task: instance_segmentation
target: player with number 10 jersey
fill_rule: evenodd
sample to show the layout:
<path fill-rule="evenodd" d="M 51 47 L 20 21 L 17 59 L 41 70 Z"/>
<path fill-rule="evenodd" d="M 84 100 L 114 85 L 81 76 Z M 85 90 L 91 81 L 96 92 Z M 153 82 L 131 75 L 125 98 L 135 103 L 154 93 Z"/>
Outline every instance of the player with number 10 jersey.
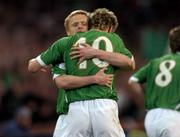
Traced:
<path fill-rule="evenodd" d="M 120 53 L 126 55 L 130 58 L 132 58 L 132 55 L 129 50 L 125 47 L 123 42 L 119 36 L 114 33 L 107 33 L 92 29 L 92 30 L 89 31 L 84 33 L 78 33 L 75 35 L 70 37 L 66 37 L 61 39 L 57 41 L 46 51 L 42 53 L 38 59 L 41 64 L 43 65 L 54 64 L 58 63 L 65 62 L 66 72 L 67 75 L 85 76 L 89 75 L 88 76 L 96 74 L 101 68 L 106 67 L 107 67 L 106 73 L 113 74 L 114 74 L 117 69 L 116 67 L 112 66 L 106 62 L 97 58 L 89 59 L 84 61 L 80 64 L 77 64 L 78 60 L 79 59 L 71 59 L 69 55 L 72 47 L 77 45 L 77 43 L 86 43 L 90 44 L 93 48 L 98 49 L 104 50 L 108 52 L 113 52 Z M 115 100 L 117 99 L 117 95 L 115 90 L 114 83 L 113 83 L 112 87 L 103 86 L 95 85 L 97 84 L 87 86 L 80 88 L 75 89 L 67 90 L 67 98 L 69 103 L 77 101 L 89 100 L 94 99 L 99 99 L 106 98 Z"/>
<path fill-rule="evenodd" d="M 143 67 L 130 78 L 132 81 L 136 81 L 139 83 L 146 83 L 145 102 L 146 107 L 147 109 L 158 108 L 168 108 L 180 111 L 180 89 L 178 88 L 180 83 L 180 78 L 179 80 L 180 72 L 179 70 L 180 66 L 180 53 L 176 52 L 177 53 L 172 53 L 170 54 L 157 59 L 152 60 L 152 61 L 145 66 Z"/>

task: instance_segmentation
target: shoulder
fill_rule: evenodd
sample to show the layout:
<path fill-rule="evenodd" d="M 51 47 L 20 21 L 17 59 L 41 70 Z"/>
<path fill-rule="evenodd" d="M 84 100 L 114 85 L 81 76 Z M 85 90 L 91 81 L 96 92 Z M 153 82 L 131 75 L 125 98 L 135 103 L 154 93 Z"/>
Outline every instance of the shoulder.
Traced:
<path fill-rule="evenodd" d="M 122 38 L 116 33 L 109 33 L 114 37 L 120 39 Z"/>
<path fill-rule="evenodd" d="M 111 36 L 115 41 L 120 43 L 124 45 L 124 43 L 122 39 L 118 34 L 114 33 L 110 33 Z"/>
<path fill-rule="evenodd" d="M 69 38 L 70 37 L 63 37 L 59 39 L 54 42 L 53 45 L 58 45 L 63 42 L 67 41 Z"/>
<path fill-rule="evenodd" d="M 165 61 L 171 59 L 172 59 L 172 55 L 170 54 L 166 54 L 168 55 L 161 56 L 161 57 L 150 60 L 148 64 L 150 65 L 148 66 L 155 66 L 157 65 L 160 66 L 158 65 Z"/>
<path fill-rule="evenodd" d="M 59 39 L 54 42 L 59 42 L 65 40 L 66 40 L 70 37 L 67 36 L 65 37 L 59 38 Z"/>
<path fill-rule="evenodd" d="M 169 54 L 162 56 L 158 58 L 156 58 L 152 60 L 150 61 L 154 63 L 157 62 L 161 62 L 165 60 L 170 59 L 173 57 L 173 54 Z"/>

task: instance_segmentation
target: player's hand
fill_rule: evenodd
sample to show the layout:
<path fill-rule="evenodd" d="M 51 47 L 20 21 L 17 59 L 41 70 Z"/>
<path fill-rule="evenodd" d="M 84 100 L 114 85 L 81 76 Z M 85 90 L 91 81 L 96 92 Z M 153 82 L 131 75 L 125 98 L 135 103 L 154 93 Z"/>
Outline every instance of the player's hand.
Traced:
<path fill-rule="evenodd" d="M 49 70 L 50 72 L 51 66 L 43 66 L 45 67 L 41 67 L 40 71 L 47 73 Z"/>
<path fill-rule="evenodd" d="M 98 70 L 100 71 L 96 73 L 94 77 L 95 77 L 95 83 L 99 84 L 97 85 L 102 85 L 110 87 L 112 87 L 113 78 L 113 74 L 106 74 L 105 71 L 107 68 L 105 68 L 107 67 L 103 68 L 100 70 Z"/>
<path fill-rule="evenodd" d="M 79 59 L 78 64 L 79 64 L 85 60 L 87 59 L 94 58 L 96 54 L 96 49 L 92 48 L 89 44 L 86 43 L 82 44 L 82 43 L 77 46 L 71 48 L 71 52 L 70 53 L 71 59 L 75 59 L 77 58 Z"/>

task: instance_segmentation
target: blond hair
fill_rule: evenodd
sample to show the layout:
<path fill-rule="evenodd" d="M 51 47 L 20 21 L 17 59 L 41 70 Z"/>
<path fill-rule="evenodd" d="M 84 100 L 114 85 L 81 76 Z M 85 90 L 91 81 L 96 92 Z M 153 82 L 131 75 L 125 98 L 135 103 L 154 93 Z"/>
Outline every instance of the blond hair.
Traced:
<path fill-rule="evenodd" d="M 79 14 L 87 16 L 88 20 L 89 18 L 89 13 L 87 11 L 81 10 L 76 10 L 72 12 L 66 17 L 66 18 L 64 22 L 64 26 L 66 30 L 67 33 L 69 29 L 68 27 L 70 19 L 71 18 L 76 15 Z"/>

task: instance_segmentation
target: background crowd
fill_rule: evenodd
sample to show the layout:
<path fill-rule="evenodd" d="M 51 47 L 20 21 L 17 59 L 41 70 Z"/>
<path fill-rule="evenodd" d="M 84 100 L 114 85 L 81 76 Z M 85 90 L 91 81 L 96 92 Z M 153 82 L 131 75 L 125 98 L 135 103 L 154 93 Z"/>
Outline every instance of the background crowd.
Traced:
<path fill-rule="evenodd" d="M 47 1 L 41 0 L 1 0 L 0 3 L 0 137 L 3 130 L 9 133 L 12 126 L 23 127 L 23 135 L 22 137 L 51 137 L 58 116 L 55 111 L 56 107 L 57 90 L 51 78 L 51 72 L 47 73 L 39 72 L 36 76 L 28 72 L 27 68 L 28 60 L 46 49 L 56 40 L 66 35 L 64 27 L 64 20 L 67 15 L 74 10 L 79 9 L 90 11 L 90 12 L 97 8 L 104 7 L 108 8 L 116 14 L 119 22 L 119 27 L 116 32 L 122 37 L 125 43 L 126 47 L 132 51 L 134 55 L 137 69 L 151 59 L 158 57 L 168 52 L 168 33 L 171 28 L 180 24 L 180 18 L 178 18 L 180 14 L 180 1 L 176 0 L 171 1 L 165 0 L 103 0 L 105 1 L 89 0 L 84 1 L 78 0 L 45 0 Z M 127 83 L 129 76 L 133 73 L 127 72 L 123 72 L 117 76 L 117 87 L 119 95 L 119 118 L 121 119 L 122 125 L 129 137 L 137 136 L 141 137 L 145 136 L 143 123 L 145 111 L 142 98 L 136 98 Z M 15 132 L 22 132 L 17 129 Z"/>

